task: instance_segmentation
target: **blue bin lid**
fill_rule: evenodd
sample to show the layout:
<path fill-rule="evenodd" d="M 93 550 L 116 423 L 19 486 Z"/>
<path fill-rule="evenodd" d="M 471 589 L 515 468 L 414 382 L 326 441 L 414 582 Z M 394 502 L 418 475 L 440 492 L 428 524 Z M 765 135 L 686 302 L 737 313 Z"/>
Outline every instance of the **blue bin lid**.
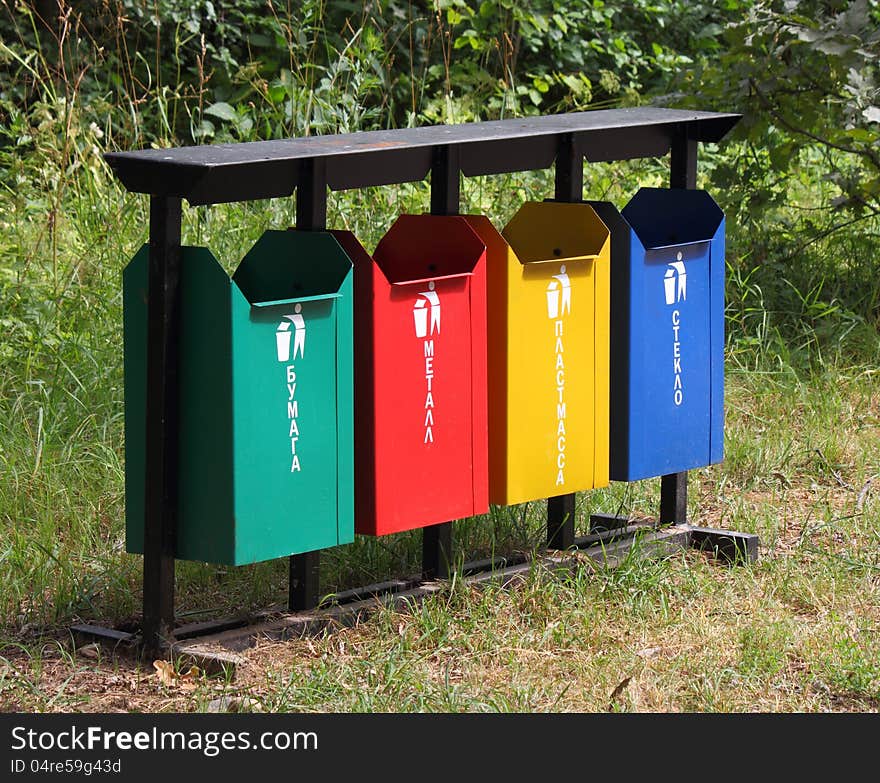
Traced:
<path fill-rule="evenodd" d="M 689 189 L 641 188 L 622 210 L 621 214 L 636 234 L 646 250 L 668 248 L 712 240 L 724 218 L 724 212 L 706 191 Z"/>

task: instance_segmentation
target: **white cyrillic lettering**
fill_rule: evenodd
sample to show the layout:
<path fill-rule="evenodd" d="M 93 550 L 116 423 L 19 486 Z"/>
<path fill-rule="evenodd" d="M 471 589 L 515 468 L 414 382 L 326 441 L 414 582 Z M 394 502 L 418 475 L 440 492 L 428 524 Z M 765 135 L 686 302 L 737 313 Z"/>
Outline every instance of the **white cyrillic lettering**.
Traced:
<path fill-rule="evenodd" d="M 435 407 L 433 396 L 433 387 L 434 369 L 433 364 L 435 357 L 434 339 L 427 339 L 423 341 L 423 351 L 425 362 L 425 374 L 426 388 L 425 411 L 426 409 L 424 444 L 430 443 L 434 443 L 432 428 L 434 424 L 433 410 Z"/>
<path fill-rule="evenodd" d="M 681 406 L 683 398 L 681 358 L 680 325 L 681 318 L 680 311 L 676 309 L 672 313 L 672 319 L 673 343 L 672 347 L 674 380 L 673 389 L 673 399 L 675 406 Z"/>
<path fill-rule="evenodd" d="M 556 413 L 557 417 L 557 458 L 556 463 L 557 469 L 556 486 L 564 484 L 564 477 L 565 457 L 564 453 L 566 441 L 566 432 L 564 420 L 568 411 L 564 399 L 565 380 L 564 347 L 562 338 L 563 330 L 563 321 L 558 319 L 555 323 L 555 379 L 558 398 Z"/>

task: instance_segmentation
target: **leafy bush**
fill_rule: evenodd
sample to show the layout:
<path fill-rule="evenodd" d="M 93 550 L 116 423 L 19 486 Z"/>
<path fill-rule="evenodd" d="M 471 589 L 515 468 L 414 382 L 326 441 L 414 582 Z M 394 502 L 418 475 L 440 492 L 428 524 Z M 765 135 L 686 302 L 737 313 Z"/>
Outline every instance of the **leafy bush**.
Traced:
<path fill-rule="evenodd" d="M 731 233 L 734 280 L 749 279 L 749 287 L 735 292 L 740 315 L 748 308 L 757 326 L 779 330 L 781 343 L 811 350 L 793 354 L 813 358 L 856 354 L 867 358 L 876 356 L 880 305 L 876 283 L 880 241 L 880 6 L 876 0 L 821 2 L 814 0 L 760 1 L 745 7 L 743 17 L 726 25 L 721 51 L 699 62 L 679 80 L 677 105 L 740 111 L 745 115 L 724 146 L 724 154 L 712 160 L 711 182 L 735 230 Z M 758 333 L 750 329 L 741 335 L 750 340 L 758 339 Z"/>

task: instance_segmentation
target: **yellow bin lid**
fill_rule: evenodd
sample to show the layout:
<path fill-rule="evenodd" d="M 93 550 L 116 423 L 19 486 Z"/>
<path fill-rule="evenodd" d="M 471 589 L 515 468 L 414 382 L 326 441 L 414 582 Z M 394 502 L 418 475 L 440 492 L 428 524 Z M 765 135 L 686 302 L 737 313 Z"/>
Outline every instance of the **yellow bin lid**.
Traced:
<path fill-rule="evenodd" d="M 543 201 L 524 203 L 504 229 L 502 234 L 522 264 L 550 262 L 554 263 L 597 259 L 610 235 L 609 230 L 589 204 Z"/>

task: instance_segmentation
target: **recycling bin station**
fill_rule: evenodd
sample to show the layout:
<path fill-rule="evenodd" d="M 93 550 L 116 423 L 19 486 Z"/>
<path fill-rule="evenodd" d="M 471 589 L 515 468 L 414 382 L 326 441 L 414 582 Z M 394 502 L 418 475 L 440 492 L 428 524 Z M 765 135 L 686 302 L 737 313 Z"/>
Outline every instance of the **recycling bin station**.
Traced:
<path fill-rule="evenodd" d="M 113 645 L 133 643 L 146 658 L 237 645 L 268 628 L 282 639 L 328 627 L 318 619 L 327 606 L 333 623 L 359 622 L 367 597 L 411 601 L 435 593 L 438 579 L 514 579 L 533 559 L 518 551 L 458 564 L 453 525 L 499 505 L 546 499 L 546 549 L 555 552 L 576 548 L 601 563 L 613 542 L 614 559 L 645 539 L 627 515 L 586 514 L 579 492 L 608 483 L 660 475 L 660 504 L 650 550 L 689 545 L 753 563 L 757 556 L 758 536 L 697 526 L 687 516 L 687 470 L 722 459 L 724 223 L 722 212 L 706 193 L 695 192 L 699 145 L 719 143 L 741 118 L 740 114 L 654 107 L 634 107 L 260 141 L 108 152 L 104 159 L 123 188 L 149 203 L 148 242 L 123 272 L 127 550 L 142 555 L 142 613 L 138 631 L 79 623 L 71 632 Z M 191 623 L 175 612 L 177 559 L 236 565 L 289 556 L 287 613 L 255 625 L 238 617 Z M 231 277 L 207 249 L 182 245 L 192 208 L 275 199 L 295 202 L 295 231 L 267 231 Z M 421 528 L 421 574 L 330 593 L 321 583 L 322 556 L 362 534 L 381 535 Z M 428 214 L 399 217 L 371 255 L 348 231 L 328 231 L 328 198 L 334 193 L 422 182 L 429 186 Z M 553 201 L 526 205 L 501 233 L 482 218 L 461 216 L 463 180 L 474 178 L 553 169 Z M 584 165 L 668 156 L 670 190 L 643 190 L 619 213 L 611 204 L 584 202 Z M 228 211 L 223 231 L 240 231 L 251 209 Z M 341 211 L 333 219 L 364 219 Z"/>
<path fill-rule="evenodd" d="M 484 216 L 468 216 L 467 221 L 487 246 L 487 286 L 488 316 L 490 501 L 502 506 L 608 485 L 610 233 L 590 205 L 547 201 L 525 203 L 500 234 Z"/>
<path fill-rule="evenodd" d="M 357 468 L 356 473 L 356 533 L 382 535 L 468 517 L 488 512 L 488 460 L 486 358 L 485 245 L 460 216 L 401 215 L 381 240 L 371 258 L 352 236 L 347 248 L 355 266 L 355 395 Z"/>
<path fill-rule="evenodd" d="M 181 298 L 179 396 L 180 416 L 177 526 L 175 558 L 236 566 L 343 544 L 353 541 L 353 448 L 352 263 L 335 238 L 327 232 L 267 231 L 242 261 L 231 279 L 207 248 L 182 247 L 179 284 Z M 126 544 L 128 552 L 143 552 L 145 487 L 148 246 L 141 248 L 123 274 L 126 468 Z"/>
<path fill-rule="evenodd" d="M 611 398 L 610 479 L 628 481 L 676 473 L 722 461 L 723 452 L 725 223 L 722 210 L 707 192 L 701 190 L 641 188 L 620 213 L 609 203 L 589 202 L 611 230 Z"/>

